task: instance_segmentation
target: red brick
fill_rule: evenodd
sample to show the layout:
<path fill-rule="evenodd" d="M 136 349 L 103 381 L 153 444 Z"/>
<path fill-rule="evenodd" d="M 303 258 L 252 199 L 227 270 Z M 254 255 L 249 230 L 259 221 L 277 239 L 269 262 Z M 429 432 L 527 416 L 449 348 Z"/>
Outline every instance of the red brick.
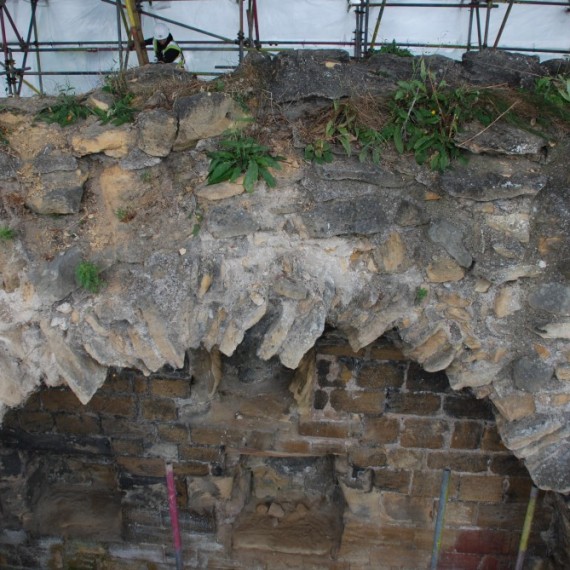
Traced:
<path fill-rule="evenodd" d="M 384 416 L 377 418 L 366 418 L 364 425 L 364 429 L 363 440 L 375 444 L 385 444 L 397 442 L 401 425 L 397 419 Z"/>
<path fill-rule="evenodd" d="M 386 465 L 387 461 L 386 454 L 384 451 L 374 448 L 361 448 L 350 450 L 349 459 L 350 463 L 355 466 L 360 468 L 375 467 L 382 467 Z"/>
<path fill-rule="evenodd" d="M 510 454 L 500 454 L 492 457 L 490 468 L 492 472 L 501 475 L 524 477 L 528 477 L 528 471 L 525 466 L 523 461 Z"/>
<path fill-rule="evenodd" d="M 500 436 L 495 425 L 485 427 L 482 438 L 481 445 L 481 449 L 487 451 L 494 451 L 505 452 L 509 451 L 503 444 L 501 440 Z"/>
<path fill-rule="evenodd" d="M 143 447 L 142 440 L 124 439 L 112 439 L 111 442 L 111 446 L 113 451 L 115 455 L 129 455 L 134 456 L 141 455 L 143 451 Z"/>
<path fill-rule="evenodd" d="M 401 350 L 390 344 L 380 344 L 376 346 L 371 346 L 368 355 L 369 358 L 377 360 L 402 361 L 408 361 L 409 359 L 405 357 Z"/>
<path fill-rule="evenodd" d="M 135 401 L 132 396 L 126 396 L 99 394 L 96 394 L 90 401 L 86 408 L 87 410 L 106 415 L 126 417 L 134 417 L 136 410 Z"/>
<path fill-rule="evenodd" d="M 499 503 L 503 501 L 504 487 L 504 481 L 503 477 L 491 476 L 461 475 L 460 480 L 459 495 L 459 499 L 465 501 L 470 501 L 492 503 Z"/>
<path fill-rule="evenodd" d="M 455 544 L 455 550 L 460 553 L 467 553 L 483 555 L 488 554 L 500 554 L 507 555 L 513 553 L 513 548 L 514 538 L 512 534 L 501 530 L 461 530 L 458 534 Z"/>
<path fill-rule="evenodd" d="M 44 409 L 49 411 L 64 412 L 75 412 L 83 410 L 83 406 L 76 396 L 71 390 L 67 389 L 52 388 L 44 391 L 41 394 L 41 400 Z"/>
<path fill-rule="evenodd" d="M 389 391 L 386 401 L 386 411 L 397 414 L 404 414 L 426 416 L 435 415 L 440 411 L 441 405 L 441 398 L 438 394 L 422 393 L 404 393 L 396 391 Z"/>
<path fill-rule="evenodd" d="M 493 420 L 494 417 L 490 401 L 486 399 L 482 400 L 478 400 L 472 395 L 455 394 L 445 395 L 443 407 L 446 414 L 452 417 L 468 419 Z"/>
<path fill-rule="evenodd" d="M 326 355 L 343 356 L 354 357 L 358 357 L 363 358 L 365 355 L 365 351 L 366 350 L 362 349 L 357 352 L 354 352 L 348 343 L 344 343 L 339 345 L 319 345 L 317 348 L 317 359 L 320 354 Z"/>
<path fill-rule="evenodd" d="M 439 497 L 443 475 L 442 471 L 413 471 L 413 477 L 411 495 L 413 496 L 430 497 L 434 498 Z M 448 488 L 448 498 L 451 500 L 457 497 L 459 484 L 459 476 L 451 472 Z"/>
<path fill-rule="evenodd" d="M 301 422 L 298 427 L 299 434 L 305 436 L 311 437 L 332 438 L 340 438 L 345 439 L 351 437 L 351 431 L 350 426 L 346 424 L 321 421 L 311 421 L 307 422 Z"/>
<path fill-rule="evenodd" d="M 483 424 L 475 421 L 456 421 L 454 427 L 451 442 L 451 448 L 456 449 L 476 449 L 480 448 L 483 431 Z"/>
<path fill-rule="evenodd" d="M 18 415 L 19 424 L 22 429 L 29 432 L 48 432 L 53 428 L 54 420 L 50 413 L 39 411 L 24 412 L 20 411 Z"/>
<path fill-rule="evenodd" d="M 101 430 L 100 429 L 99 424 L 96 418 L 90 416 L 82 415 L 78 416 L 69 414 L 55 414 L 55 418 L 56 428 L 58 432 L 62 433 L 82 435 L 99 434 Z"/>
<path fill-rule="evenodd" d="M 275 443 L 274 448 L 275 452 L 279 452 L 288 455 L 296 456 L 297 455 L 302 456 L 306 456 L 311 454 L 311 447 L 308 441 L 294 440 L 279 440 Z"/>
<path fill-rule="evenodd" d="M 453 471 L 466 472 L 483 472 L 487 470 L 488 456 L 475 452 L 471 453 L 467 452 L 452 451 L 450 452 L 431 452 L 428 456 L 428 467 L 432 469 L 443 469 L 448 468 Z"/>
<path fill-rule="evenodd" d="M 192 427 L 190 433 L 190 438 L 192 443 L 202 445 L 220 446 L 225 445 L 232 447 L 245 447 L 245 442 L 248 435 L 249 435 L 247 431 L 242 432 L 232 429 L 201 427 Z"/>
<path fill-rule="evenodd" d="M 188 441 L 189 433 L 188 428 L 184 425 L 158 425 L 158 438 L 163 441 L 177 443 L 184 443 Z"/>
<path fill-rule="evenodd" d="M 102 417 L 101 420 L 103 434 L 113 437 L 126 438 L 131 437 L 149 439 L 154 439 L 154 426 L 138 421 L 116 417 Z"/>
<path fill-rule="evenodd" d="M 527 504 L 522 503 L 479 504 L 476 526 L 487 529 L 522 529 L 526 513 Z"/>
<path fill-rule="evenodd" d="M 173 469 L 176 476 L 207 476 L 210 472 L 208 463 L 186 461 L 184 462 L 179 462 L 173 465 Z"/>
<path fill-rule="evenodd" d="M 117 464 L 126 471 L 134 475 L 145 476 L 160 477 L 165 476 L 165 460 L 158 458 L 126 457 L 117 457 Z"/>
<path fill-rule="evenodd" d="M 426 372 L 418 363 L 410 362 L 406 379 L 406 387 L 409 392 L 435 392 L 440 393 L 449 392 L 450 390 L 449 382 L 447 376 L 444 371 L 432 373 Z"/>
<path fill-rule="evenodd" d="M 408 493 L 411 479 L 411 472 L 403 470 L 396 470 L 388 468 L 382 468 L 378 469 L 373 469 L 374 476 L 373 483 L 376 488 L 383 491 L 391 491 L 399 493 Z"/>
<path fill-rule="evenodd" d="M 330 396 L 331 405 L 336 410 L 351 413 L 357 413 L 371 415 L 378 415 L 382 413 L 384 408 L 384 402 L 385 398 L 383 393 L 364 391 L 352 392 L 344 390 L 333 390 Z"/>
<path fill-rule="evenodd" d="M 152 395 L 170 398 L 187 398 L 190 394 L 190 381 L 185 379 L 150 379 L 150 390 Z"/>
<path fill-rule="evenodd" d="M 393 523 L 406 523 L 413 524 L 419 527 L 433 524 L 434 516 L 434 502 L 432 498 L 412 497 L 402 494 L 387 491 L 382 493 L 381 500 L 383 507 L 384 516 Z"/>
<path fill-rule="evenodd" d="M 120 374 L 116 372 L 109 373 L 106 379 L 104 384 L 99 388 L 98 393 L 131 393 L 131 382 L 129 377 Z"/>
<path fill-rule="evenodd" d="M 400 444 L 404 447 L 410 447 L 436 449 L 443 447 L 445 436 L 449 429 L 447 422 L 441 420 L 429 419 L 406 418 L 404 421 L 404 427 L 400 439 Z"/>
<path fill-rule="evenodd" d="M 182 460 L 189 460 L 208 463 L 213 462 L 218 462 L 222 457 L 222 455 L 219 447 L 200 447 L 196 446 L 182 445 L 179 449 L 179 455 Z"/>
<path fill-rule="evenodd" d="M 171 421 L 177 419 L 177 411 L 175 403 L 171 400 L 162 398 L 160 399 L 156 398 L 151 400 L 142 401 L 142 415 L 144 419 L 159 421 Z"/>
<path fill-rule="evenodd" d="M 438 560 L 438 570 L 478 570 L 481 559 L 481 555 L 452 552 L 442 552 Z"/>
<path fill-rule="evenodd" d="M 370 389 L 375 389 L 398 388 L 402 386 L 404 378 L 404 372 L 401 366 L 391 363 L 380 363 L 374 361 L 370 362 L 365 362 L 360 369 L 356 379 L 359 386 Z"/>
<path fill-rule="evenodd" d="M 528 477 L 509 477 L 508 482 L 508 486 L 506 486 L 505 497 L 506 502 L 528 502 L 532 483 L 531 479 Z"/>
<path fill-rule="evenodd" d="M 371 565 L 365 568 L 392 568 L 419 569 L 428 568 L 431 557 L 431 551 L 425 550 L 406 549 L 399 546 L 376 548 L 371 550 L 370 555 Z"/>

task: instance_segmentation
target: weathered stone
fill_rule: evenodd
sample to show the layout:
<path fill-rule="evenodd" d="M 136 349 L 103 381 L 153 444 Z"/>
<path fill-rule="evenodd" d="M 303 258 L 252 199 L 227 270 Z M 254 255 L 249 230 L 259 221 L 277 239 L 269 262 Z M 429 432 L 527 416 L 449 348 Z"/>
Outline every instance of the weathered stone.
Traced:
<path fill-rule="evenodd" d="M 521 265 L 512 263 L 508 263 L 503 260 L 498 261 L 494 260 L 490 262 L 484 262 L 476 264 L 474 268 L 474 272 L 478 277 L 482 277 L 487 281 L 499 285 L 509 282 L 516 281 L 523 278 L 532 278 L 540 276 L 544 269 L 537 265 Z"/>
<path fill-rule="evenodd" d="M 224 204 L 213 207 L 210 211 L 207 220 L 207 229 L 214 237 L 222 239 L 251 234 L 259 229 L 259 224 L 252 216 L 249 212 L 241 208 L 236 208 L 234 205 Z"/>
<path fill-rule="evenodd" d="M 486 221 L 491 228 L 498 230 L 523 243 L 528 243 L 530 238 L 529 229 L 529 215 L 522 213 L 524 214 L 513 214 L 502 216 L 497 215 L 487 216 Z"/>
<path fill-rule="evenodd" d="M 471 255 L 467 250 L 463 244 L 464 235 L 462 230 L 446 220 L 441 219 L 432 223 L 429 228 L 428 235 L 433 242 L 443 247 L 452 258 L 456 260 L 461 267 L 468 268 L 471 266 L 473 260 Z"/>
<path fill-rule="evenodd" d="M 107 126 L 96 123 L 80 127 L 77 134 L 71 136 L 70 143 L 75 154 L 80 157 L 92 154 L 102 153 L 113 158 L 121 158 L 126 156 L 134 145 L 135 139 L 134 133 L 130 126 L 112 127 Z"/>
<path fill-rule="evenodd" d="M 535 309 L 556 315 L 563 316 L 570 316 L 570 286 L 563 285 L 558 283 L 547 283 L 538 287 L 529 295 L 528 300 L 529 305 Z"/>
<path fill-rule="evenodd" d="M 131 151 L 127 156 L 120 161 L 121 168 L 128 170 L 139 170 L 152 167 L 157 165 L 161 162 L 160 158 L 155 157 L 148 154 L 137 148 Z"/>
<path fill-rule="evenodd" d="M 89 175 L 87 170 L 83 167 L 72 171 L 60 169 L 56 165 L 54 170 L 42 176 L 42 185 L 31 190 L 26 199 L 26 205 L 38 214 L 73 214 L 79 211 L 80 206 L 83 195 L 83 186 Z M 63 159 L 65 165 L 65 159 Z"/>
<path fill-rule="evenodd" d="M 535 413 L 536 409 L 534 398 L 531 394 L 510 394 L 503 398 L 494 397 L 493 402 L 502 416 L 508 421 L 514 421 L 531 415 Z"/>
<path fill-rule="evenodd" d="M 88 98 L 86 102 L 88 106 L 92 108 L 101 110 L 106 112 L 112 107 L 115 101 L 113 94 L 105 91 L 100 90 L 96 90 L 91 93 Z"/>
<path fill-rule="evenodd" d="M 233 197 L 244 193 L 243 181 L 238 181 L 234 182 L 228 181 L 227 181 L 211 185 L 205 184 L 195 189 L 194 193 L 198 196 L 205 199 L 213 201 L 220 200 Z"/>
<path fill-rule="evenodd" d="M 534 393 L 538 392 L 542 386 L 543 389 L 553 376 L 553 367 L 530 357 L 524 357 L 517 360 L 513 365 L 513 380 L 516 387 L 527 392 Z"/>
<path fill-rule="evenodd" d="M 456 263 L 450 259 L 438 259 L 430 263 L 426 270 L 428 280 L 433 283 L 440 283 L 458 281 L 464 278 L 464 270 Z"/>
<path fill-rule="evenodd" d="M 426 213 L 418 206 L 407 200 L 402 200 L 395 217 L 395 222 L 401 226 L 408 227 L 418 226 L 425 224 L 428 220 Z"/>
<path fill-rule="evenodd" d="M 564 319 L 559 321 L 538 325 L 535 328 L 535 332 L 544 339 L 570 339 L 570 319 Z"/>
<path fill-rule="evenodd" d="M 570 442 L 567 440 L 560 442 L 548 446 L 526 460 L 526 465 L 534 480 L 542 489 L 551 490 L 555 490 L 564 494 L 570 492 Z"/>
<path fill-rule="evenodd" d="M 479 51 L 469 51 L 463 54 L 464 77 L 469 77 L 469 82 L 486 85 L 508 84 L 514 87 L 534 88 L 535 77 L 540 77 L 542 73 L 538 57 L 512 53 L 493 49 L 483 49 Z"/>
<path fill-rule="evenodd" d="M 459 146 L 468 150 L 473 153 L 478 154 L 484 153 L 489 154 L 522 155 L 532 155 L 541 153 L 546 144 L 545 139 L 536 135 L 515 127 L 507 123 L 498 122 L 486 130 L 480 123 L 472 123 L 465 126 L 464 130 L 455 137 L 455 141 Z"/>
<path fill-rule="evenodd" d="M 517 285 L 508 285 L 502 287 L 498 292 L 495 298 L 494 305 L 494 311 L 497 318 L 501 319 L 511 315 L 520 310 L 522 307 L 520 300 L 521 291 Z"/>
<path fill-rule="evenodd" d="M 558 380 L 563 381 L 570 381 L 570 365 L 561 365 L 556 368 L 555 373 Z"/>
<path fill-rule="evenodd" d="M 155 157 L 166 157 L 170 152 L 176 138 L 178 126 L 176 116 L 171 112 L 164 109 L 154 109 L 156 110 L 147 111 L 140 113 L 137 119 L 137 125 L 139 130 L 138 139 L 138 146 L 145 154 Z"/>
<path fill-rule="evenodd" d="M 349 200 L 334 200 L 316 204 L 300 214 L 302 220 L 310 237 L 321 238 L 351 234 L 369 235 L 381 232 L 386 229 L 387 221 L 384 206 L 376 197 L 365 196 Z"/>
<path fill-rule="evenodd" d="M 245 113 L 229 94 L 207 92 L 177 98 L 173 106 L 173 110 L 178 120 L 178 131 L 172 150 L 179 151 L 188 149 L 194 146 L 199 140 L 218 136 L 231 129 L 244 124 Z"/>
<path fill-rule="evenodd" d="M 531 163 L 519 164 L 515 165 L 504 160 L 475 156 L 464 166 L 458 166 L 453 170 L 453 174 L 449 171 L 443 174 L 441 182 L 443 190 L 452 196 L 484 202 L 512 198 L 525 195 L 534 196 L 545 187 L 547 180 L 546 176 L 538 173 Z"/>
<path fill-rule="evenodd" d="M 19 168 L 20 164 L 16 158 L 9 154 L 4 152 L 0 152 L 0 180 L 8 180 L 16 177 L 18 168 Z"/>

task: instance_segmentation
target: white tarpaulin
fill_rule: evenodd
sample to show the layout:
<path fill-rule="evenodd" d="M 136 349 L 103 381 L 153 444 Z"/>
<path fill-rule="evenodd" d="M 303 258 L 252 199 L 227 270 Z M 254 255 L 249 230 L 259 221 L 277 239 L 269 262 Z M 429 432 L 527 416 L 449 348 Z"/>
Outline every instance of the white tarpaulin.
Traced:
<path fill-rule="evenodd" d="M 49 43 L 44 48 L 66 47 L 74 50 L 64 52 L 42 51 L 39 58 L 42 71 L 91 72 L 90 76 L 70 75 L 48 75 L 43 78 L 44 91 L 53 93 L 70 86 L 82 92 L 100 84 L 105 73 L 119 68 L 118 50 L 108 51 L 94 49 L 89 52 L 76 50 L 77 45 L 60 46 L 59 42 L 81 42 L 106 41 L 111 48 L 118 37 L 116 5 L 114 1 L 92 0 L 39 0 L 37 7 L 38 42 Z M 264 48 L 277 44 L 281 47 L 344 47 L 340 45 L 315 45 L 310 42 L 353 42 L 356 25 L 355 9 L 345 0 L 257 0 L 260 37 Z M 429 44 L 434 48 L 413 48 L 414 53 L 437 53 L 459 58 L 464 51 L 442 47 L 450 45 L 466 45 L 468 40 L 470 9 L 456 7 L 462 0 L 438 0 L 432 4 L 450 4 L 444 8 L 402 7 L 390 5 L 397 2 L 403 4 L 412 0 L 390 0 L 383 14 L 377 42 Z M 502 36 L 500 47 L 564 50 L 570 53 L 570 13 L 567 6 L 545 6 L 514 4 Z M 237 38 L 239 27 L 239 3 L 235 0 L 158 0 L 141 3 L 143 10 L 151 15 L 142 16 L 144 37 L 150 37 L 158 16 L 233 40 Z M 188 70 L 198 72 L 224 72 L 239 62 L 235 43 L 211 44 L 216 38 L 168 22 L 173 37 L 183 44 Z M 31 5 L 29 0 L 6 0 L 6 7 L 12 16 L 21 35 L 26 38 L 30 24 Z M 508 5 L 502 2 L 490 11 L 488 43 L 493 45 Z M 370 40 L 380 9 L 377 5 L 370 9 L 368 34 Z M 39 69 L 35 53 L 29 53 L 26 64 L 33 73 Z M 6 19 L 6 29 L 9 45 L 18 39 Z M 13 54 L 17 68 L 22 66 L 23 53 L 15 50 Z M 483 35 L 487 10 L 480 8 L 481 31 Z M 477 27 L 474 22 L 471 42 L 477 44 Z M 25 79 L 37 86 L 38 77 L 30 74 Z M 542 53 L 541 60 L 563 55 Z M 136 65 L 135 53 L 131 53 L 129 65 Z M 344 46 L 352 56 L 352 47 Z M 184 42 L 201 42 L 184 46 Z M 126 40 L 124 27 L 121 33 Z M 279 42 L 300 42 L 294 44 Z"/>

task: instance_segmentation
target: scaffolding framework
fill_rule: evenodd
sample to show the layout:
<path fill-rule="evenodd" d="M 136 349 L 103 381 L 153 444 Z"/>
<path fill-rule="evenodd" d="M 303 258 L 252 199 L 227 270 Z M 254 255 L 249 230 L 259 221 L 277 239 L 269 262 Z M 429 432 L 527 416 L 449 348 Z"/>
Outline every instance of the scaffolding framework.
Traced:
<path fill-rule="evenodd" d="M 99 0 L 115 11 L 116 41 L 70 41 L 64 42 L 42 41 L 38 33 L 37 10 L 40 0 L 29 0 L 30 9 L 29 20 L 25 34 L 19 30 L 5 0 L 0 0 L 0 27 L 4 62 L 0 61 L 0 72 L 5 76 L 7 96 L 20 96 L 24 85 L 39 94 L 44 94 L 44 80 L 46 76 L 55 75 L 65 76 L 110 74 L 117 70 L 99 71 L 69 71 L 45 68 L 42 61 L 42 53 L 89 52 L 112 52 L 118 62 L 119 71 L 128 68 L 131 47 L 135 49 L 139 65 L 148 63 L 147 49 L 142 34 L 142 21 L 147 18 L 200 34 L 208 39 L 191 41 L 177 38 L 177 43 L 186 51 L 237 52 L 238 63 L 242 61 L 247 52 L 253 50 L 276 52 L 297 47 L 342 48 L 352 52 L 354 58 L 365 58 L 382 44 L 377 41 L 386 11 L 425 8 L 436 10 L 465 10 L 469 12 L 466 44 L 445 43 L 404 42 L 397 45 L 408 48 L 441 48 L 467 51 L 485 48 L 555 55 L 568 55 L 568 50 L 530 47 L 501 45 L 501 39 L 515 5 L 554 7 L 566 7 L 566 13 L 570 16 L 569 0 L 502 0 L 506 8 L 495 38 L 490 37 L 492 11 L 499 7 L 499 2 L 491 0 L 458 0 L 452 3 L 408 0 L 348 0 L 346 9 L 354 15 L 354 30 L 352 40 L 343 42 L 333 38 L 329 41 L 261 39 L 259 20 L 258 0 L 235 0 L 240 22 L 234 39 L 212 31 L 200 28 L 146 11 L 141 0 Z M 217 76 L 233 66 L 217 66 L 213 70 L 191 70 L 198 75 Z M 35 58 L 35 71 L 29 64 L 29 57 Z M 151 0 L 155 5 L 172 0 Z M 377 8 L 379 12 L 375 18 L 370 17 Z M 16 40 L 8 41 L 8 31 Z M 17 65 L 16 54 L 22 61 Z M 188 2 L 192 0 L 174 0 L 178 2 Z M 35 76 L 36 84 L 30 82 Z"/>

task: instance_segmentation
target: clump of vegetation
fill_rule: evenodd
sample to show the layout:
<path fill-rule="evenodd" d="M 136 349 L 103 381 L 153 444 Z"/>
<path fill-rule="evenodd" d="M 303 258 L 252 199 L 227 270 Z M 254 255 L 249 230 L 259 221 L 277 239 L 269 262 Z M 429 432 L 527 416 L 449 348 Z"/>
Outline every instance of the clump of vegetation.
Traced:
<path fill-rule="evenodd" d="M 333 158 L 331 144 L 340 144 L 348 156 L 357 153 L 360 161 L 364 161 L 369 158 L 376 164 L 380 161 L 382 147 L 386 141 L 385 136 L 379 131 L 380 123 L 378 118 L 383 116 L 383 111 L 377 107 L 377 103 L 369 98 L 364 98 L 353 102 L 349 101 L 344 102 L 334 101 L 332 110 L 325 116 L 324 138 L 317 139 L 305 147 L 305 158 L 319 163 L 332 162 Z"/>
<path fill-rule="evenodd" d="M 203 216 L 202 212 L 198 209 L 196 209 L 193 216 L 195 221 L 195 222 L 192 229 L 192 236 L 195 237 L 198 235 L 201 229 L 202 222 L 203 220 Z"/>
<path fill-rule="evenodd" d="M 63 127 L 76 123 L 79 119 L 84 119 L 93 114 L 93 111 L 88 107 L 80 103 L 73 89 L 69 88 L 61 91 L 54 104 L 39 112 L 36 116 L 37 119 L 48 123 L 56 123 Z"/>
<path fill-rule="evenodd" d="M 234 182 L 244 173 L 243 186 L 247 192 L 252 192 L 256 181 L 263 178 L 269 187 L 276 187 L 276 181 L 269 169 L 281 169 L 279 161 L 283 161 L 284 157 L 271 155 L 269 148 L 260 144 L 254 139 L 239 132 L 233 132 L 225 136 L 220 143 L 220 149 L 209 153 L 210 163 L 207 181 L 209 185 L 219 183 L 228 180 Z"/>
<path fill-rule="evenodd" d="M 152 174 L 150 170 L 145 170 L 141 172 L 139 176 L 141 181 L 145 183 L 150 183 L 152 179 Z"/>
<path fill-rule="evenodd" d="M 132 209 L 127 207 L 128 208 L 118 208 L 115 212 L 116 217 L 122 222 L 125 223 L 130 221 L 136 217 L 136 213 Z"/>
<path fill-rule="evenodd" d="M 427 297 L 428 293 L 427 289 L 423 287 L 418 287 L 416 291 L 415 302 L 418 305 L 422 303 Z"/>
<path fill-rule="evenodd" d="M 3 226 L 0 226 L 0 241 L 6 241 L 14 239 L 16 235 L 16 231 L 11 228 L 10 227 L 1 225 Z"/>
<path fill-rule="evenodd" d="M 570 104 L 570 76 L 558 75 L 554 77 L 548 76 L 539 78 L 536 82 L 536 92 L 544 97 L 549 102 L 557 106 L 563 107 Z"/>
<path fill-rule="evenodd" d="M 111 124 L 115 126 L 120 126 L 124 124 L 133 122 L 138 111 L 132 105 L 134 95 L 130 93 L 126 93 L 116 100 L 106 111 L 101 109 L 94 109 L 93 113 L 97 115 L 102 124 Z"/>
<path fill-rule="evenodd" d="M 78 264 L 75 270 L 75 275 L 78 285 L 83 288 L 92 293 L 97 293 L 105 285 L 104 280 L 100 277 L 101 269 L 97 267 L 94 263 L 84 260 Z"/>
<path fill-rule="evenodd" d="M 310 144 L 305 151 L 305 157 L 318 162 L 325 162 L 323 151 L 320 157 L 315 150 L 318 143 L 324 149 L 324 143 L 340 144 L 349 157 L 354 151 L 362 162 L 369 158 L 375 163 L 379 162 L 383 148 L 388 142 L 392 142 L 399 153 L 412 152 L 419 164 L 427 163 L 434 170 L 442 171 L 449 167 L 453 159 L 461 158 L 462 152 L 454 139 L 465 123 L 477 119 L 486 126 L 491 123 L 492 117 L 487 104 L 481 100 L 479 91 L 463 87 L 451 88 L 443 80 L 438 82 L 422 60 L 416 76 L 408 81 L 399 81 L 397 89 L 389 102 L 388 110 L 381 108 L 381 103 L 365 104 L 335 101 L 333 110 L 324 130 L 324 138 Z M 328 160 L 332 155 L 327 155 Z"/>
<path fill-rule="evenodd" d="M 382 47 L 378 50 L 372 50 L 373 53 L 392 54 L 401 57 L 413 57 L 412 53 L 409 49 L 405 48 L 401 48 L 401 47 L 397 45 L 395 39 L 391 43 L 380 46 Z"/>
<path fill-rule="evenodd" d="M 115 96 L 122 97 L 129 92 L 125 74 L 121 72 L 105 76 L 104 83 L 102 91 L 109 93 Z"/>

